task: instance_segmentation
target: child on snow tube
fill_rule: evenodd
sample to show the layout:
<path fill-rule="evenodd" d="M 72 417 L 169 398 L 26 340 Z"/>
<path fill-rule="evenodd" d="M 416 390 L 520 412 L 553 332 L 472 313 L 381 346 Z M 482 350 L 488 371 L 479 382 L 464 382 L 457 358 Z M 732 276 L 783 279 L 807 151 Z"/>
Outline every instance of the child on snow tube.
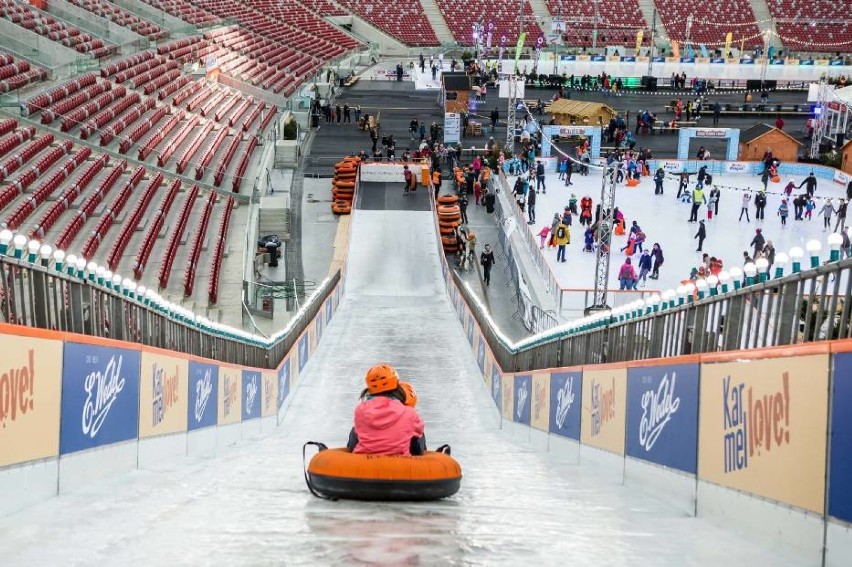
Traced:
<path fill-rule="evenodd" d="M 411 385 L 400 381 L 397 373 L 394 368 L 386 364 L 380 364 L 370 368 L 365 378 L 366 387 L 361 394 L 361 401 L 354 411 L 354 426 L 350 434 L 347 447 L 352 453 L 360 454 L 416 456 L 423 455 L 426 450 L 423 422 L 414 407 L 417 401 L 416 393 Z"/>

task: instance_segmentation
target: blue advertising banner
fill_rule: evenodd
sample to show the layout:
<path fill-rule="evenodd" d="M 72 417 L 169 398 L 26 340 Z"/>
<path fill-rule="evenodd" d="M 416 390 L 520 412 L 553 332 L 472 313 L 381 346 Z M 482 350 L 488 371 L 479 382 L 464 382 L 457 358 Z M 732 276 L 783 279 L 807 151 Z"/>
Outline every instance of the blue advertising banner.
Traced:
<path fill-rule="evenodd" d="M 751 58 L 741 58 L 740 60 L 740 64 L 755 64 L 755 60 Z"/>
<path fill-rule="evenodd" d="M 834 59 L 829 61 L 829 66 L 844 66 L 845 64 L 843 60 L 838 59 Z"/>
<path fill-rule="evenodd" d="M 305 332 L 298 342 L 299 372 L 301 373 L 304 367 L 307 363 L 310 355 L 309 350 L 309 337 L 308 332 Z"/>
<path fill-rule="evenodd" d="M 321 339 L 323 331 L 324 325 L 323 316 L 323 312 L 319 311 L 315 318 L 316 327 L 315 325 L 316 333 L 316 340 L 318 345 Z"/>
<path fill-rule="evenodd" d="M 664 63 L 666 62 L 666 58 L 663 56 L 656 56 L 652 58 L 652 61 L 655 63 Z"/>
<path fill-rule="evenodd" d="M 622 56 L 621 59 L 622 62 L 634 62 L 636 61 L 636 57 L 634 56 Z"/>
<path fill-rule="evenodd" d="M 258 418 L 261 416 L 261 401 L 260 397 L 261 379 L 261 373 L 257 371 L 242 370 L 242 421 Z"/>
<path fill-rule="evenodd" d="M 325 303 L 325 314 L 326 322 L 331 322 L 334 312 L 333 307 L 333 303 L 330 297 Z"/>
<path fill-rule="evenodd" d="M 785 64 L 785 60 L 783 59 L 773 59 L 771 60 L 770 61 L 770 65 L 783 65 Z"/>
<path fill-rule="evenodd" d="M 814 60 L 799 60 L 799 65 L 802 66 L 813 66 L 814 64 Z"/>
<path fill-rule="evenodd" d="M 532 380 L 531 375 L 516 375 L 514 381 L 514 394 L 513 421 L 522 424 L 530 425 L 531 403 L 531 394 Z"/>
<path fill-rule="evenodd" d="M 477 351 L 477 363 L 481 372 L 484 373 L 485 363 L 485 354 L 486 350 L 485 345 L 485 340 L 483 335 L 479 334 L 478 337 L 479 337 Z"/>
<path fill-rule="evenodd" d="M 560 57 L 560 61 L 576 61 L 576 55 L 561 55 Z"/>
<path fill-rule="evenodd" d="M 280 409 L 283 403 L 289 395 L 290 387 L 291 363 L 291 359 L 288 357 L 281 366 L 278 371 L 278 397 L 277 408 Z"/>
<path fill-rule="evenodd" d="M 710 58 L 710 63 L 713 64 L 723 64 L 726 62 L 725 58 L 719 57 L 712 57 L 714 58 Z"/>
<path fill-rule="evenodd" d="M 594 62 L 602 62 L 606 61 L 606 57 L 602 55 L 592 55 L 591 57 L 591 61 Z"/>
<path fill-rule="evenodd" d="M 496 362 L 492 366 L 492 398 L 497 408 L 500 409 L 502 400 L 501 396 L 502 392 L 502 377 Z"/>
<path fill-rule="evenodd" d="M 474 333 L 475 327 L 475 323 L 472 314 L 468 314 L 467 323 L 467 336 L 469 343 L 472 348 L 473 345 Z"/>
<path fill-rule="evenodd" d="M 834 354 L 834 366 L 831 395 L 830 454 L 828 507 L 829 515 L 847 522 L 852 522 L 852 491 L 849 490 L 848 481 L 852 476 L 852 451 L 849 450 L 852 445 L 852 353 Z"/>
<path fill-rule="evenodd" d="M 695 58 L 693 57 L 681 57 L 680 60 L 681 63 L 695 63 Z"/>
<path fill-rule="evenodd" d="M 140 351 L 71 342 L 66 342 L 64 346 L 62 381 L 60 454 L 66 454 L 137 438 L 138 433 L 141 355 Z"/>
<path fill-rule="evenodd" d="M 556 372 L 551 374 L 550 389 L 550 412 L 549 429 L 551 433 L 571 438 L 579 441 L 581 425 L 582 379 L 582 372 Z"/>
<path fill-rule="evenodd" d="M 697 472 L 698 414 L 699 364 L 684 364 L 633 368 L 628 368 L 627 397 L 626 454 L 632 457 L 659 464 L 693 474 Z"/>
<path fill-rule="evenodd" d="M 188 415 L 187 423 L 189 431 L 217 425 L 218 391 L 218 365 L 189 361 L 189 378 Z"/>

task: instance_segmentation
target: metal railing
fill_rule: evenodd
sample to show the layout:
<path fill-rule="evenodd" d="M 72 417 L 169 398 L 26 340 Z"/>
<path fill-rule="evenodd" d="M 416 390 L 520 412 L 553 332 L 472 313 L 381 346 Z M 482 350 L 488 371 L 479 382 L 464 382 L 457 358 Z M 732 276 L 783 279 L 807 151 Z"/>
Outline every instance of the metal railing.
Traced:
<path fill-rule="evenodd" d="M 183 312 L 150 301 L 143 296 L 137 298 L 132 291 L 111 284 L 95 275 L 54 263 L 53 259 L 39 261 L 0 255 L 0 322 L 133 342 L 231 363 L 266 368 L 275 368 L 287 354 L 340 281 L 340 270 L 321 283 L 284 330 L 268 341 L 259 337 L 239 336 L 235 330 L 207 322 Z"/>
<path fill-rule="evenodd" d="M 852 259 L 848 258 L 804 271 L 740 287 L 740 281 L 724 294 L 713 288 L 708 296 L 698 299 L 692 296 L 666 301 L 654 306 L 644 306 L 641 310 L 590 321 L 579 326 L 567 326 L 511 345 L 494 326 L 484 307 L 455 275 L 454 282 L 478 323 L 495 357 L 505 371 L 512 372 L 587 364 L 595 364 L 797 344 L 826 340 L 852 338 Z"/>

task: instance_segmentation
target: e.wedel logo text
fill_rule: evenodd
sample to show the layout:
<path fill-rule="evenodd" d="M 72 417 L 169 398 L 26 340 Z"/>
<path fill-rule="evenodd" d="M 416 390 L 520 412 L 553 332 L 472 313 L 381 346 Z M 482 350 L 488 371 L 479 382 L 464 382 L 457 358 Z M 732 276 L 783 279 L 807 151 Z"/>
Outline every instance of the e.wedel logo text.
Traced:
<path fill-rule="evenodd" d="M 125 380 L 121 374 L 123 355 L 111 357 L 103 372 L 95 371 L 88 374 L 84 381 L 84 388 L 87 396 L 83 406 L 82 417 L 82 432 L 91 438 L 95 438 L 107 417 L 111 408 L 116 401 L 125 384 Z"/>
<path fill-rule="evenodd" d="M 643 410 L 639 430 L 639 437 L 640 443 L 646 451 L 650 451 L 663 431 L 666 425 L 677 411 L 680 404 L 680 398 L 675 396 L 676 374 L 672 373 L 670 381 L 668 374 L 663 377 L 656 391 L 648 390 L 642 395 L 641 404 Z"/>

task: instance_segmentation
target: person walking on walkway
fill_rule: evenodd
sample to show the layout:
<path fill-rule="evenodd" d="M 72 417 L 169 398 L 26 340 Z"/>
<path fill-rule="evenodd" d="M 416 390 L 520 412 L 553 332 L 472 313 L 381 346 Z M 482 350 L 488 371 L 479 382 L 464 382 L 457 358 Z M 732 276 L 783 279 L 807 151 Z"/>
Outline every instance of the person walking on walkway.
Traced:
<path fill-rule="evenodd" d="M 761 191 L 755 196 L 754 202 L 756 209 L 755 216 L 756 214 L 756 220 L 764 220 L 765 216 L 764 213 L 767 202 L 766 196 L 765 192 Z"/>
<path fill-rule="evenodd" d="M 698 246 L 695 252 L 699 252 L 703 251 L 703 243 L 706 237 L 706 233 L 705 220 L 700 220 L 699 223 L 699 227 L 697 232 L 694 238 L 698 239 Z"/>
<path fill-rule="evenodd" d="M 486 286 L 490 286 L 490 278 L 491 268 L 495 262 L 493 251 L 490 248 L 490 244 L 485 244 L 484 249 L 480 257 L 480 262 L 483 268 L 483 279 Z"/>

